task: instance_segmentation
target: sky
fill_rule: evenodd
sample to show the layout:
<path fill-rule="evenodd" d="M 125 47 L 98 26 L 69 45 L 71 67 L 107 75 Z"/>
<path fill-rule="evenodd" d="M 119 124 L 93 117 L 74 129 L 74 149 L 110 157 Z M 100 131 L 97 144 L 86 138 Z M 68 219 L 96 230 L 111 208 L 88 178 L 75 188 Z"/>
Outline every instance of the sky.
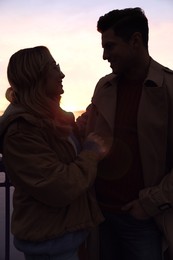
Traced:
<path fill-rule="evenodd" d="M 61 106 L 68 111 L 84 110 L 90 102 L 96 84 L 99 78 L 111 72 L 108 62 L 102 59 L 101 35 L 97 31 L 96 27 L 99 17 L 112 10 L 130 7 L 140 7 L 144 10 L 149 22 L 149 53 L 153 58 L 167 67 L 173 69 L 173 0 L 104 0 L 7 0 L 0 0 L 0 111 L 2 111 L 8 106 L 8 102 L 5 98 L 5 91 L 9 86 L 6 73 L 8 62 L 11 55 L 20 49 L 42 45 L 47 46 L 56 62 L 60 64 L 61 69 L 65 75 L 63 83 L 65 93 L 62 95 Z"/>

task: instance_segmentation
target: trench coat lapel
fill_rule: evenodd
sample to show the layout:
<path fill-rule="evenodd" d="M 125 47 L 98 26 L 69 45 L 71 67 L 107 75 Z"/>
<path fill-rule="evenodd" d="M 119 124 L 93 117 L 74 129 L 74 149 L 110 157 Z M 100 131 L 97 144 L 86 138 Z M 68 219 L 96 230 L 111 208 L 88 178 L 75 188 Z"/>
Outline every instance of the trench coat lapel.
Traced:
<path fill-rule="evenodd" d="M 93 102 L 97 107 L 102 116 L 109 126 L 111 132 L 113 133 L 114 125 L 115 113 L 116 109 L 117 97 L 117 90 L 116 79 L 115 77 L 109 81 L 108 84 L 104 85 L 102 89 L 99 92 L 97 96 L 97 100 L 94 100 L 93 98 Z"/>
<path fill-rule="evenodd" d="M 164 74 L 163 67 L 159 64 L 152 60 L 151 63 L 149 72 L 144 85 L 139 106 L 138 115 L 138 131 L 139 145 L 144 174 L 144 182 L 146 186 L 156 184 L 156 180 L 160 175 L 160 180 L 165 173 L 161 166 L 162 165 L 163 167 L 166 153 L 166 145 L 167 141 L 166 137 L 167 129 L 168 108 L 166 88 L 164 84 Z"/>

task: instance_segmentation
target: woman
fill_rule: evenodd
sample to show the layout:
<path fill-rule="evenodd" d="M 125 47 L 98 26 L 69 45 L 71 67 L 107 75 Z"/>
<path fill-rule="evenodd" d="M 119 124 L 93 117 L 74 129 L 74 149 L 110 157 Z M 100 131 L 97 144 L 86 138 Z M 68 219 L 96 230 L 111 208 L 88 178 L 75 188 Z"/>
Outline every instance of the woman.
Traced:
<path fill-rule="evenodd" d="M 101 137 L 94 134 L 88 136 L 82 149 L 79 142 L 73 114 L 65 112 L 60 108 L 59 104 L 61 96 L 64 92 L 62 82 L 64 75 L 55 61 L 47 48 L 43 46 L 36 47 L 20 50 L 11 56 L 9 62 L 7 72 L 8 79 L 11 87 L 7 92 L 7 98 L 10 99 L 11 103 L 4 113 L 0 120 L 0 140 L 3 157 L 6 170 L 15 188 L 13 200 L 14 204 L 12 219 L 11 229 L 14 236 L 14 244 L 18 250 L 24 252 L 25 260 L 43 260 L 48 259 L 55 260 L 74 260 L 78 259 L 77 252 L 79 247 L 87 237 L 89 230 L 99 224 L 103 219 L 94 197 L 93 185 L 96 175 L 96 170 L 98 161 L 108 154 L 108 149 Z"/>

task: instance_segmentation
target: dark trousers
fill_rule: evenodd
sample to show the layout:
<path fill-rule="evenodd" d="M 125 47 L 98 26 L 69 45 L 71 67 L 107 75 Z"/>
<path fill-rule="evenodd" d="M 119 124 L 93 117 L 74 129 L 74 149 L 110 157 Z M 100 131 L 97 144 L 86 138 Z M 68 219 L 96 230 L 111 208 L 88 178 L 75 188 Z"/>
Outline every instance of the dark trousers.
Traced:
<path fill-rule="evenodd" d="M 152 218 L 147 220 L 139 220 L 128 214 L 114 214 L 105 213 L 106 220 L 100 225 L 100 260 L 162 260 L 162 235 Z"/>

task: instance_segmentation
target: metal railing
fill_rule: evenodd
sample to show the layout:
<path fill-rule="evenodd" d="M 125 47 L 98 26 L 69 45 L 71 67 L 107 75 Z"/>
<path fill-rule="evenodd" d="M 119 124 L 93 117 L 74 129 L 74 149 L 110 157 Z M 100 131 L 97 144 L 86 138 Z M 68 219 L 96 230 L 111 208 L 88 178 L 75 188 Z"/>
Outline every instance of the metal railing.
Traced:
<path fill-rule="evenodd" d="M 5 260 L 10 260 L 10 187 L 12 186 L 6 174 L 5 175 L 5 181 L 0 183 L 0 187 L 4 187 L 5 189 Z M 5 170 L 2 161 L 2 157 L 0 157 L 0 172 L 4 172 L 5 174 Z"/>
<path fill-rule="evenodd" d="M 11 199 L 10 192 L 10 187 L 12 187 L 12 185 L 7 176 L 5 173 L 5 170 L 2 161 L 1 153 L 0 155 L 0 174 L 3 173 L 4 173 L 4 177 L 5 177 L 3 182 L 0 182 L 0 188 L 3 187 L 5 188 L 5 252 L 4 256 L 5 256 L 4 260 L 9 260 L 11 259 L 10 254 L 10 246 L 11 248 L 10 241 L 10 197 Z M 170 260 L 170 258 L 167 254 L 167 253 L 163 256 L 163 260 Z M 86 259 L 82 257 L 81 257 L 80 259 Z"/>

